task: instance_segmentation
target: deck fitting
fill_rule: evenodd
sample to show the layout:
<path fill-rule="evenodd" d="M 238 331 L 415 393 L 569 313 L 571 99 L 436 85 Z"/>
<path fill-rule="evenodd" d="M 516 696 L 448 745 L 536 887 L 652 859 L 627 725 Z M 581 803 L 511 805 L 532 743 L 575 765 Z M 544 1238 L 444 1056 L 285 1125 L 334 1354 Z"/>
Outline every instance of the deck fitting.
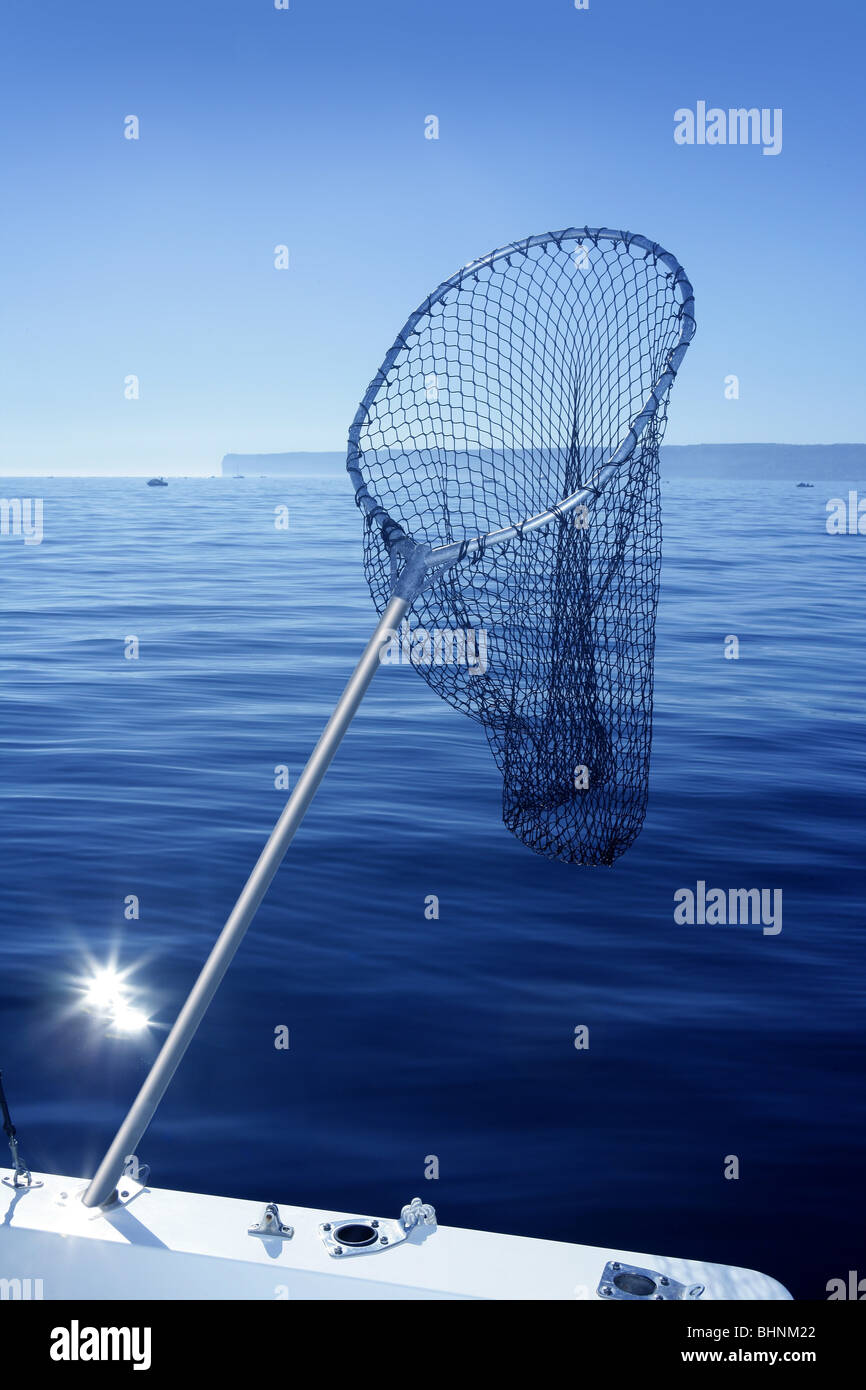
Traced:
<path fill-rule="evenodd" d="M 705 1284 L 686 1285 L 659 1272 L 617 1261 L 609 1261 L 604 1267 L 597 1290 L 598 1296 L 607 1300 L 634 1301 L 656 1301 L 695 1300 L 705 1292 Z"/>
<path fill-rule="evenodd" d="M 267 1203 L 264 1207 L 260 1219 L 248 1227 L 248 1234 L 261 1237 L 271 1237 L 281 1239 L 291 1239 L 294 1234 L 294 1228 L 282 1222 L 277 1203 Z"/>
<path fill-rule="evenodd" d="M 335 1258 L 373 1253 L 396 1246 L 406 1240 L 417 1227 L 425 1225 L 435 1227 L 436 1215 L 433 1206 L 421 1202 L 420 1198 L 415 1198 L 412 1202 L 403 1207 L 399 1219 L 351 1217 L 319 1223 L 318 1229 L 319 1235 L 330 1255 Z"/>

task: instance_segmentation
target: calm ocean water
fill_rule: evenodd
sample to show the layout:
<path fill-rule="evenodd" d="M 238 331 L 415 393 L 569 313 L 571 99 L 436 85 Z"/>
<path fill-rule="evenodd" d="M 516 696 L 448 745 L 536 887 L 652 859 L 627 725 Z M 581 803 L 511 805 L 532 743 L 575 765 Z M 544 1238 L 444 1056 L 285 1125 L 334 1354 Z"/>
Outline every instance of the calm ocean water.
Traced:
<path fill-rule="evenodd" d="M 535 858 L 500 825 L 500 782 L 481 729 L 439 701 L 409 668 L 382 670 L 139 1152 L 157 1185 L 392 1215 L 415 1194 L 435 1203 L 442 1222 L 760 1267 L 803 1297 L 824 1297 L 827 1279 L 865 1272 L 864 1230 L 864 738 L 866 537 L 827 537 L 824 504 L 854 485 L 672 481 L 664 487 L 665 556 L 657 641 L 655 737 L 648 818 L 636 846 L 612 869 L 585 870 Z M 162 491 L 135 480 L 4 480 L 4 494 L 44 497 L 44 543 L 0 542 L 2 712 L 1 1066 L 25 1155 L 34 1168 L 88 1175 L 102 1154 L 283 804 L 274 767 L 298 774 L 371 628 L 373 612 L 360 565 L 360 519 L 344 480 L 174 480 Z M 784 930 L 675 924 L 673 893 L 696 885 L 781 888 Z M 77 979 L 114 958 L 153 1024 L 144 1036 L 114 1037 L 78 1004 Z M 740 637 L 740 660 L 723 659 L 725 635 Z M 274 506 L 289 505 L 289 530 L 274 529 Z M 440 896 L 440 920 L 425 920 L 426 895 Z M 725 1156 L 739 1156 L 740 1179 L 724 1180 Z M 290 1028 L 290 1050 L 274 1050 L 274 1028 Z M 576 1025 L 590 1027 L 589 1051 L 574 1049 Z M 426 1156 L 439 1156 L 439 1180 L 424 1181 Z M 127 895 L 139 897 L 139 920 L 125 920 Z M 139 638 L 139 660 L 124 659 L 125 638 Z"/>

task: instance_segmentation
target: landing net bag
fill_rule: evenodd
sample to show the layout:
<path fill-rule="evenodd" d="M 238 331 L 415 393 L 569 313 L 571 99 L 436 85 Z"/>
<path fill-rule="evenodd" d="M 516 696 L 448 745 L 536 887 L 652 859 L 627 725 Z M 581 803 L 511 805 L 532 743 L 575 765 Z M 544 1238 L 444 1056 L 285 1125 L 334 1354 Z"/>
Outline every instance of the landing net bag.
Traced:
<path fill-rule="evenodd" d="M 638 836 L 646 810 L 652 723 L 654 633 L 661 551 L 659 457 L 668 393 L 695 327 L 691 286 L 676 259 L 643 237 L 605 229 L 574 228 L 517 242 L 465 267 L 439 287 L 408 320 L 365 395 L 349 433 L 348 467 L 365 520 L 364 569 L 377 609 L 382 613 L 411 552 L 426 554 L 423 577 L 400 646 L 436 693 L 483 725 L 503 779 L 503 822 L 532 851 L 568 862 L 611 865 Z"/>

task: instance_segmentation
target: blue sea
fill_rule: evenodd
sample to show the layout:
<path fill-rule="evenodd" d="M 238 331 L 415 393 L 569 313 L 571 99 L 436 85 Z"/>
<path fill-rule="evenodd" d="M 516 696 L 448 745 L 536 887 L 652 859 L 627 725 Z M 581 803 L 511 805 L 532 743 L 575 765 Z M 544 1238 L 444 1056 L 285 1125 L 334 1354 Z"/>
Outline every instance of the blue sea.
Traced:
<path fill-rule="evenodd" d="M 664 485 L 664 559 L 657 633 L 655 728 L 648 815 L 637 844 L 612 868 L 583 869 L 535 857 L 500 824 L 501 783 L 480 728 L 440 701 L 410 667 L 383 667 L 139 1151 L 155 1185 L 387 1215 L 420 1194 L 446 1223 L 758 1267 L 802 1297 L 826 1298 L 826 1281 L 866 1270 L 864 1247 L 864 901 L 866 536 L 827 536 L 824 505 L 857 484 L 673 480 Z M 344 479 L 178 479 L 152 490 L 141 479 L 4 479 L 3 494 L 44 498 L 44 542 L 0 541 L 2 708 L 1 1068 L 25 1157 L 35 1169 L 89 1176 L 120 1121 L 285 801 L 274 769 L 298 775 L 371 629 L 374 614 L 361 569 L 361 520 Z M 782 889 L 783 931 L 766 935 L 758 925 L 678 925 L 673 894 L 697 886 Z M 81 980 L 110 963 L 124 973 L 129 999 L 152 1020 L 145 1032 L 120 1037 L 82 1003 Z M 287 1051 L 273 1046 L 280 1025 L 290 1030 Z M 725 659 L 728 636 L 739 638 L 739 659 Z M 439 920 L 425 917 L 425 899 L 436 894 Z M 274 527 L 278 506 L 289 507 L 288 529 Z M 578 1026 L 589 1028 L 589 1048 L 574 1047 Z"/>

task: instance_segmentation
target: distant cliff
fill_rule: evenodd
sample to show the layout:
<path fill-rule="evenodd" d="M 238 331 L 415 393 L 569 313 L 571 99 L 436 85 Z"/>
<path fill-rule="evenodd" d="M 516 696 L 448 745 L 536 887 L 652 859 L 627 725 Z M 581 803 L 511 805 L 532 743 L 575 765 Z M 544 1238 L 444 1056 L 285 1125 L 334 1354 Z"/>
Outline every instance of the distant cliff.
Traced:
<path fill-rule="evenodd" d="M 269 454 L 227 454 L 222 458 L 221 475 L 230 477 L 271 475 L 288 476 L 303 476 L 332 475 L 345 471 L 346 453 L 316 452 L 289 452 Z"/>
<path fill-rule="evenodd" d="M 794 481 L 811 481 L 818 478 L 841 479 L 866 479 L 866 444 L 723 444 L 665 445 L 661 452 L 662 475 L 723 478 L 776 478 Z M 313 477 L 340 475 L 345 469 L 345 454 L 334 452 L 288 452 L 272 454 L 226 454 L 222 461 L 222 475 L 231 477 L 268 475 Z"/>
<path fill-rule="evenodd" d="M 775 478 L 796 481 L 811 481 L 817 478 L 842 479 L 866 476 L 866 444 L 725 444 L 667 445 L 661 449 L 662 475 L 726 478 Z"/>

